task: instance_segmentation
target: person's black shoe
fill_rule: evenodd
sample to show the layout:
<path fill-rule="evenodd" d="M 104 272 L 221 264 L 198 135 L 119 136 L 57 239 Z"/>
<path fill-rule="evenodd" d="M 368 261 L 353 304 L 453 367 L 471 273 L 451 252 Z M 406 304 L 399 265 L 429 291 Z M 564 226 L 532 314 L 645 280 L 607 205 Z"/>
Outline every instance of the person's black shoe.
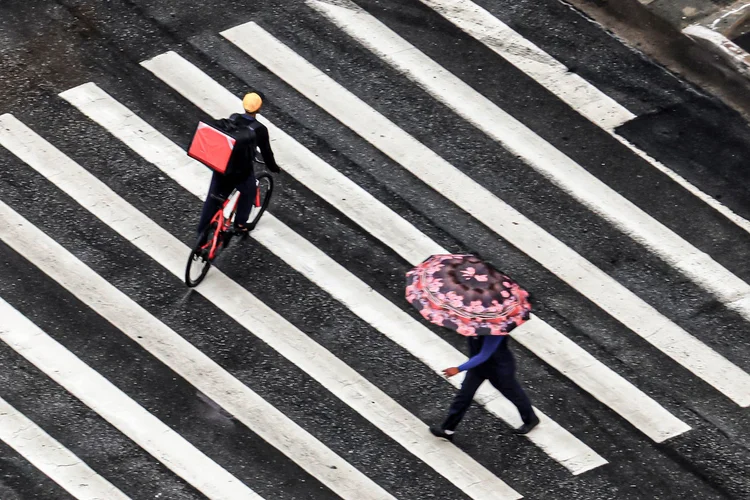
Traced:
<path fill-rule="evenodd" d="M 449 434 L 441 427 L 432 425 L 429 429 L 432 434 L 437 437 L 447 439 L 448 441 L 452 441 L 453 439 L 454 434 L 453 433 Z"/>
<path fill-rule="evenodd" d="M 513 430 L 514 434 L 523 435 L 527 434 L 538 425 L 540 421 L 538 417 L 534 417 L 532 421 L 525 423 L 519 428 Z"/>
<path fill-rule="evenodd" d="M 245 237 L 248 235 L 249 231 L 253 229 L 254 228 L 250 228 L 248 225 L 242 224 L 235 224 L 233 227 L 233 231 L 235 235 L 243 237 Z"/>

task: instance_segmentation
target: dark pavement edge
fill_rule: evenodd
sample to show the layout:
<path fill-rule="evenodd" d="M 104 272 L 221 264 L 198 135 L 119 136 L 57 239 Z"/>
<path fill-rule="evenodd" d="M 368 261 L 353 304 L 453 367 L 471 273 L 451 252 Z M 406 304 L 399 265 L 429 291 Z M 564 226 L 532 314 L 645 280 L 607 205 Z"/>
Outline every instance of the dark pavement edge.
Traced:
<path fill-rule="evenodd" d="M 750 55 L 723 35 L 719 30 L 711 30 L 695 20 L 685 28 L 680 11 L 681 3 L 673 0 L 670 8 L 666 8 L 663 2 L 652 2 L 645 5 L 637 0 L 559 0 L 582 13 L 614 34 L 624 42 L 709 94 L 716 97 L 743 116 L 746 120 L 750 120 Z M 704 19 L 713 19 L 721 11 L 717 9 Z M 695 33 L 704 35 L 696 38 Z M 709 30 L 713 36 L 706 35 Z"/>

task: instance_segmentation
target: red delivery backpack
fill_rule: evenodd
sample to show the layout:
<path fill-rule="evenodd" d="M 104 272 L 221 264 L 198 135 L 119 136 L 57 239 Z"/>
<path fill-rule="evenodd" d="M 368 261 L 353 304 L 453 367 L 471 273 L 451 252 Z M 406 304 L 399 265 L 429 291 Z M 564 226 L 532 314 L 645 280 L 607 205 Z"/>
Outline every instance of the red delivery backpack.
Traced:
<path fill-rule="evenodd" d="M 213 123 L 199 122 L 188 151 L 188 156 L 197 160 L 218 173 L 225 175 L 233 175 L 238 168 L 247 167 L 244 165 L 236 165 L 242 161 L 232 161 L 237 157 L 241 159 L 246 151 L 241 150 L 253 147 L 254 131 L 250 127 L 238 125 L 234 119 L 220 119 Z"/>

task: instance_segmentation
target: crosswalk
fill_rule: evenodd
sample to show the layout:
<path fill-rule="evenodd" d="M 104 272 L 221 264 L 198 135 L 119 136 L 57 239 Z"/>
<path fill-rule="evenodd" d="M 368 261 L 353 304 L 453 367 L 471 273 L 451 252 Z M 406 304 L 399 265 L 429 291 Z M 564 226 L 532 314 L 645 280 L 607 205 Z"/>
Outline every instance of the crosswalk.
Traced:
<path fill-rule="evenodd" d="M 452 110 L 517 155 L 567 193 L 618 229 L 643 245 L 724 302 L 726 306 L 739 312 L 746 319 L 750 319 L 750 286 L 644 212 L 534 133 L 486 98 L 431 60 L 372 16 L 352 3 L 338 2 L 334 4 L 318 0 L 309 0 L 308 4 L 322 12 L 340 27 L 438 100 L 447 103 Z"/>
<path fill-rule="evenodd" d="M 154 417 L 60 345 L 7 305 L 2 303 L 4 315 L 3 341 L 44 371 L 63 387 L 80 399 L 179 475 L 187 480 L 209 498 L 238 498 L 255 499 L 259 498 L 255 493 Z M 13 225 L 18 233 L 28 227 L 35 237 L 44 238 L 40 232 L 2 204 L 4 219 Z M 35 238 L 12 237 L 17 235 L 3 234 L 3 241 L 22 246 Z M 67 270 L 76 271 L 76 266 L 72 262 L 68 262 Z M 40 249 L 55 252 L 55 248 L 39 245 Z"/>
<path fill-rule="evenodd" d="M 683 394 L 673 394 L 649 373 L 636 373 L 605 347 L 586 341 L 552 309 L 544 307 L 510 336 L 524 349 L 523 359 L 540 367 L 542 383 L 554 388 L 557 403 L 543 398 L 554 389 L 528 388 L 542 424 L 521 440 L 506 431 L 521 424 L 515 407 L 486 383 L 475 395 L 482 421 L 509 451 L 503 458 L 471 444 L 470 434 L 453 444 L 431 438 L 427 427 L 443 414 L 446 399 L 461 385 L 462 375 L 442 381 L 440 371 L 465 360 L 459 340 L 422 322 L 402 299 L 402 273 L 431 254 L 474 249 L 475 241 L 458 241 L 444 227 L 426 227 L 424 220 L 392 203 L 393 189 L 386 197 L 324 155 L 271 109 L 257 118 L 268 127 L 283 181 L 269 210 L 244 247 L 283 268 L 279 273 L 314 293 L 278 301 L 261 293 L 237 267 L 262 265 L 243 257 L 243 246 L 235 246 L 194 292 L 174 292 L 162 299 L 179 307 L 205 307 L 206 319 L 187 325 L 142 303 L 131 287 L 113 283 L 107 252 L 88 252 L 37 225 L 29 214 L 45 218 L 45 204 L 33 209 L 0 199 L 0 250 L 18 255 L 125 337 L 152 363 L 162 365 L 234 427 L 274 449 L 273 461 L 244 452 L 219 451 L 140 401 L 131 388 L 100 373 L 54 329 L 40 327 L 0 292 L 0 338 L 14 356 L 21 357 L 186 484 L 184 498 L 297 498 L 307 487 L 309 498 L 382 499 L 423 497 L 493 499 L 543 498 L 550 487 L 524 479 L 524 463 L 534 463 L 536 477 L 565 489 L 594 476 L 606 483 L 618 480 L 619 446 L 656 450 L 705 431 L 705 422 L 695 418 Z M 620 281 L 507 202 L 502 196 L 354 93 L 327 68 L 320 67 L 255 21 L 220 31 L 222 45 L 239 50 L 247 64 L 256 64 L 351 134 L 346 140 L 374 149 L 415 184 L 430 189 L 441 202 L 434 210 L 455 209 L 488 230 L 495 242 L 512 245 L 535 268 L 561 282 L 566 292 L 603 313 L 587 323 L 593 326 L 603 317 L 622 332 L 636 354 L 656 361 L 653 373 L 673 372 L 687 390 L 694 389 L 739 409 L 750 406 L 750 377 L 741 361 Z M 167 193 L 190 211 L 175 225 L 170 214 L 158 215 L 114 176 L 102 175 L 71 151 L 56 147 L 60 137 L 35 130 L 12 111 L 0 115 L 0 143 L 37 182 L 39 192 L 63 196 L 76 213 L 71 226 L 87 220 L 103 229 L 102 240 L 135 255 L 169 291 L 181 280 L 192 237 L 192 220 L 206 194 L 211 172 L 190 158 L 158 122 L 117 99 L 121 90 L 109 83 L 83 81 L 55 98 L 89 126 L 95 126 L 151 174 L 150 190 Z M 305 0 L 307 8 L 470 126 L 515 156 L 607 226 L 603 231 L 623 234 L 678 277 L 692 283 L 746 323 L 750 318 L 750 287 L 727 267 L 664 225 L 402 37 L 366 9 L 346 0 Z M 610 138 L 747 232 L 748 222 L 620 137 L 615 129 L 637 116 L 476 4 L 465 0 L 418 0 L 533 79 Z M 0 439 L 75 499 L 139 498 L 124 474 L 115 477 L 62 440 L 0 395 Z M 214 72 L 177 48 L 138 62 L 142 78 L 154 78 L 153 92 L 166 94 L 205 115 L 220 118 L 241 110 L 240 96 Z M 231 358 L 232 347 L 206 345 L 184 335 L 186 326 L 210 337 L 211 317 L 224 317 L 235 342 L 257 342 L 270 361 L 263 367 L 293 392 L 296 405 L 266 391 L 253 364 Z M 607 421 L 570 419 L 559 400 L 584 401 Z M 325 244 L 300 228 L 300 218 L 321 217 L 335 237 Z M 284 187 L 327 211 L 294 209 Z M 392 270 L 368 269 L 369 252 L 392 261 Z M 373 366 L 393 369 L 392 380 L 374 376 Z M 656 473 L 673 469 L 660 450 Z M 346 244 L 352 234 L 369 242 L 370 248 Z M 358 347 L 363 337 L 389 356 Z M 416 383 L 423 394 L 416 400 L 404 390 Z M 258 270 L 258 280 L 274 277 L 274 269 Z M 169 387 L 148 387 L 149 391 L 168 397 Z M 280 470 L 279 477 L 247 472 Z M 351 266 L 352 258 L 364 263 L 365 270 Z M 414 374 L 416 382 L 405 382 L 404 371 Z M 584 498 L 599 498 L 593 486 Z M 330 412 L 321 423 L 319 407 Z"/>
<path fill-rule="evenodd" d="M 462 355 L 385 298 L 372 291 L 368 286 L 329 257 L 270 215 L 270 221 L 251 236 L 292 267 L 305 275 L 368 323 L 439 373 L 443 367 L 461 362 Z M 546 417 L 542 412 L 538 412 L 545 423 L 530 438 L 576 474 L 605 463 L 600 456 Z M 113 109 L 119 107 L 119 116 L 133 118 L 132 113 L 120 106 L 100 90 L 89 86 L 80 89 L 85 95 L 72 90 L 67 92 L 65 98 L 86 108 L 86 114 L 104 126 L 123 123 L 119 120 L 106 121 L 117 115 Z M 188 169 L 161 169 L 189 191 L 200 197 L 210 176 L 204 167 L 194 164 L 194 175 L 188 175 Z M 522 425 L 513 405 L 492 391 L 483 389 L 480 396 L 492 413 L 514 426 Z M 337 188 L 337 196 L 344 194 L 359 207 L 369 207 L 370 214 L 378 214 L 373 209 L 377 204 L 376 200 L 360 200 L 355 186 L 339 189 L 345 182 L 344 177 L 328 184 Z M 375 221 L 382 227 L 388 227 L 388 223 L 398 220 L 404 228 L 411 227 L 409 236 L 418 235 L 403 241 L 407 242 L 422 241 L 435 253 L 445 252 L 440 247 L 391 212 L 388 220 Z M 173 158 L 180 162 L 185 153 L 174 144 L 166 144 L 166 139 L 162 137 L 160 149 L 163 164 L 165 159 L 164 151 L 177 150 Z M 286 157 L 286 152 L 296 150 L 281 144 L 279 159 L 287 166 L 293 165 L 295 160 Z M 137 128 L 152 137 L 159 134 L 144 122 L 138 122 Z M 329 175 L 320 176 L 323 180 L 330 179 L 335 170 L 328 166 Z M 460 386 L 461 376 L 450 380 L 456 386 Z M 305 163 L 310 166 L 316 162 L 309 152 L 310 157 Z M 685 430 L 684 424 L 678 423 L 677 434 Z M 664 437 L 671 434 L 671 428 L 664 431 Z M 645 396 L 638 393 L 633 397 Z"/>
<path fill-rule="evenodd" d="M 531 42 L 525 39 L 504 23 L 493 16 L 485 9 L 468 0 L 421 0 L 452 23 L 527 74 L 566 103 L 573 109 L 609 133 L 616 139 L 671 179 L 743 229 L 750 232 L 750 222 L 735 213 L 667 167 L 639 149 L 621 136 L 615 133 L 615 129 L 637 116 L 560 63 Z"/>
<path fill-rule="evenodd" d="M 342 188 L 345 183 L 344 177 L 333 180 L 335 170 L 325 165 L 310 153 L 300 150 L 301 146 L 285 141 L 280 150 L 286 152 L 296 152 L 295 157 L 280 156 L 289 172 L 320 195 L 334 202 L 341 200 L 349 203 L 338 203 L 337 208 L 408 260 L 414 266 L 421 261 L 423 256 L 446 251 L 387 208 L 375 209 L 380 205 L 374 198 L 361 195 L 354 187 Z M 204 106 L 204 111 L 213 116 L 221 116 L 228 110 L 236 108 L 238 100 L 196 68 L 174 54 L 168 54 L 156 60 L 148 61 L 145 65 L 173 83 L 182 82 L 183 95 L 193 96 L 191 100 Z M 685 425 L 661 414 L 652 421 L 657 426 L 666 425 L 660 429 L 650 429 L 648 424 L 643 426 L 644 430 L 653 434 L 658 441 L 685 431 Z M 590 362 L 579 351 L 574 354 L 563 351 L 552 354 L 548 358 L 583 361 L 578 366 L 600 366 Z M 198 87 L 192 87 L 191 82 L 201 82 L 200 89 L 210 89 L 209 96 L 225 96 L 225 104 L 216 99 L 213 105 L 206 103 L 206 99 L 201 100 Z M 528 339 L 537 339 L 536 349 L 551 351 L 550 335 L 529 335 Z M 552 364 L 562 371 L 573 371 L 577 368 L 558 361 Z M 520 425 L 520 421 L 511 407 L 507 413 L 515 417 L 514 425 Z M 590 380 L 601 380 L 600 373 L 589 372 Z M 607 398 L 611 391 L 598 391 L 597 397 Z M 320 80 L 322 75 L 306 75 L 299 73 L 312 80 Z M 573 472 L 582 472 L 589 467 L 580 463 L 582 469 L 574 468 Z M 270 238 L 268 242 L 285 241 L 289 238 Z M 166 60 L 172 72 L 167 73 L 162 62 Z M 436 371 L 445 366 L 444 361 L 435 365 Z M 422 343 L 418 343 L 415 351 L 423 351 Z M 402 228 L 397 235 L 393 234 L 393 228 Z M 630 392 L 617 390 L 616 394 L 624 395 Z M 253 39 L 262 40 L 257 33 L 253 33 Z M 622 408 L 622 413 L 629 414 L 631 409 Z M 334 291 L 342 288 L 333 286 L 328 289 Z M 640 398 L 641 394 L 631 394 L 630 397 Z M 312 259 L 302 259 L 308 266 Z M 420 242 L 420 246 L 410 250 L 408 246 L 415 246 Z M 316 164 L 320 167 L 307 174 Z M 331 92 L 327 93 L 335 98 L 340 96 Z M 529 340 L 526 345 L 530 348 L 533 340 Z M 175 70 L 175 66 L 182 67 L 183 71 Z M 276 60 L 289 60 L 275 56 Z M 206 178 L 199 184 L 204 187 Z M 279 135 L 279 140 L 284 140 L 284 135 Z M 567 450 L 561 455 L 571 455 Z M 348 104 L 344 99 L 336 101 Z M 268 126 L 273 127 L 268 121 L 264 121 Z M 554 344 L 560 346 L 562 340 Z M 391 311 L 386 317 L 394 315 Z M 350 107 L 355 113 L 357 108 Z"/>
<path fill-rule="evenodd" d="M 471 179 L 465 176 L 374 111 L 322 73 L 282 48 L 250 25 L 250 30 L 242 39 L 254 41 L 253 46 L 243 44 L 265 65 L 282 74 L 283 78 L 355 130 L 363 137 L 374 141 L 381 151 L 392 153 L 395 160 L 451 200 L 541 263 L 635 332 L 743 406 L 750 406 L 750 376 L 742 372 L 668 320 L 657 311 L 596 268 Z M 184 70 L 168 80 L 185 94 L 191 84 L 202 77 L 186 66 Z M 167 57 L 175 64 L 180 64 L 173 55 L 168 54 L 143 64 L 151 70 Z M 227 104 L 224 108 L 204 107 L 207 113 L 217 117 L 230 108 Z M 192 102 L 202 105 L 207 98 L 192 91 Z M 645 324 L 642 318 L 653 318 Z"/>
<path fill-rule="evenodd" d="M 31 463 L 77 498 L 84 499 L 100 499 L 127 500 L 128 498 L 108 481 L 95 472 L 91 468 L 42 429 L 6 402 L 0 398 L 0 438 L 19 452 Z M 7 303 L 0 304 L 8 321 L 12 321 L 19 314 L 10 307 L 6 307 Z M 26 324 L 26 328 L 34 329 L 36 327 Z M 20 330 L 24 333 L 28 330 Z"/>

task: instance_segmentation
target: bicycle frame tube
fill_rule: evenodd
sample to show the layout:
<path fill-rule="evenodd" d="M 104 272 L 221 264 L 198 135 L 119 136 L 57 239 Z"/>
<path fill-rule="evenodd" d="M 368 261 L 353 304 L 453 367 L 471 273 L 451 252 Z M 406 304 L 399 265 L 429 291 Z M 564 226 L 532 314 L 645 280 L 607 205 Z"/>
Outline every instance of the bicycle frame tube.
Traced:
<path fill-rule="evenodd" d="M 210 246 L 208 254 L 208 259 L 212 261 L 215 257 L 218 244 L 218 239 L 219 233 L 223 231 L 224 229 L 225 220 L 223 214 L 223 210 L 218 210 L 214 216 L 211 220 L 209 224 L 217 224 L 218 231 L 214 232 L 212 239 L 204 244 L 203 248 Z"/>
<path fill-rule="evenodd" d="M 218 239 L 220 234 L 226 232 L 230 227 L 236 208 L 240 194 L 238 191 L 234 190 L 229 197 L 224 203 L 221 209 L 218 210 L 212 218 L 209 224 L 214 224 L 215 222 L 218 229 L 214 234 L 211 241 L 205 243 L 203 248 L 210 247 L 208 256 L 209 260 L 213 260 L 215 258 L 218 247 Z"/>

